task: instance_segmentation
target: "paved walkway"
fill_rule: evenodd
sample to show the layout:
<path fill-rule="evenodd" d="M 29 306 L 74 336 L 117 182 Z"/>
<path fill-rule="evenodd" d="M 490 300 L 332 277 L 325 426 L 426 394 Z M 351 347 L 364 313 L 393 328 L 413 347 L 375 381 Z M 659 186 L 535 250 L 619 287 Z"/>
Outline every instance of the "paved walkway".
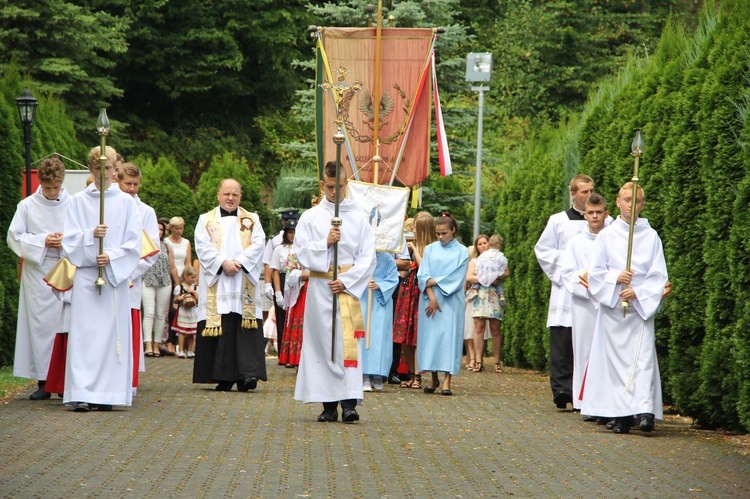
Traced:
<path fill-rule="evenodd" d="M 359 424 L 316 423 L 320 405 L 305 405 L 292 401 L 295 372 L 269 361 L 269 380 L 252 393 L 224 393 L 189 383 L 193 361 L 173 358 L 149 358 L 134 407 L 108 412 L 75 413 L 61 405 L 58 398 L 32 403 L 23 392 L 0 408 L 0 497 L 33 497 L 505 497 L 750 497 L 750 458 L 747 447 L 715 433 L 692 430 L 682 418 L 670 418 L 650 434 L 617 435 L 591 423 L 583 423 L 579 414 L 555 409 L 550 399 L 546 375 L 510 370 L 504 374 L 462 372 L 453 382 L 454 397 L 431 395 L 387 385 L 384 392 L 367 394 Z"/>

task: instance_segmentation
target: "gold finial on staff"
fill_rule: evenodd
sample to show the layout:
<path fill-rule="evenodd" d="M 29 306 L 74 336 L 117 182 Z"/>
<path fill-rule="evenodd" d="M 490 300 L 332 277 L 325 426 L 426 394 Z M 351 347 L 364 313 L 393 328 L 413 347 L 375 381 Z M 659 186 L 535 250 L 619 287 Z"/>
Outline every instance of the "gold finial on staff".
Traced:
<path fill-rule="evenodd" d="M 625 271 L 630 271 L 632 257 L 632 253 L 634 234 L 634 228 L 637 215 L 636 210 L 636 203 L 639 178 L 639 162 L 640 158 L 643 154 L 644 148 L 644 142 L 640 130 L 637 130 L 631 145 L 631 154 L 634 158 L 634 172 L 631 180 L 633 189 L 632 193 L 630 209 L 629 234 L 627 252 L 626 267 Z M 630 305 L 627 300 L 622 300 L 621 305 L 623 308 L 623 316 L 625 316 L 627 309 Z M 624 289 L 628 289 L 629 285 L 625 284 Z"/>
<path fill-rule="evenodd" d="M 100 225 L 104 225 L 104 208 L 105 204 L 104 200 L 105 196 L 104 190 L 105 186 L 106 152 L 106 137 L 109 133 L 110 129 L 110 123 L 105 108 L 101 108 L 96 125 L 97 134 L 100 135 L 100 181 L 99 185 L 100 197 L 100 214 L 99 221 Z M 103 267 L 98 267 L 98 277 L 95 283 L 101 296 L 102 287 L 107 284 L 103 277 Z M 104 242 L 103 238 L 99 238 L 99 254 L 104 253 Z"/>

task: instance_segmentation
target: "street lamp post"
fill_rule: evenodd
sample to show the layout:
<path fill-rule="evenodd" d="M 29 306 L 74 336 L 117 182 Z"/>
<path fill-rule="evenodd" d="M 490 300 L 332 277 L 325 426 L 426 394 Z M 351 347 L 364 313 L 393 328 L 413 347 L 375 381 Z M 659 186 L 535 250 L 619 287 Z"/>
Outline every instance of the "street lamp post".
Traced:
<path fill-rule="evenodd" d="M 491 77 L 492 65 L 492 53 L 471 53 L 467 55 L 466 77 L 466 81 L 472 83 L 481 83 L 470 88 L 474 91 L 478 91 L 479 97 L 478 124 L 475 189 L 474 218 L 474 240 L 479 235 L 480 231 L 481 185 L 482 155 L 483 110 L 484 106 L 484 92 L 489 90 L 489 85 L 484 85 L 480 82 L 489 82 Z"/>
<path fill-rule="evenodd" d="M 33 127 L 35 120 L 36 109 L 38 105 L 38 100 L 32 96 L 27 87 L 16 100 L 20 118 L 24 131 L 25 157 L 26 185 L 26 194 L 28 198 L 32 193 L 31 162 L 31 128 Z"/>

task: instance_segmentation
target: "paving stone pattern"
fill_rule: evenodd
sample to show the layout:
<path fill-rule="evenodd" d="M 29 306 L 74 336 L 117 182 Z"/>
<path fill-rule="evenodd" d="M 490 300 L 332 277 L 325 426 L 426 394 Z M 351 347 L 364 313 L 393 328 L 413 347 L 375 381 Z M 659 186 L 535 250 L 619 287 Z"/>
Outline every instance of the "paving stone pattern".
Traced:
<path fill-rule="evenodd" d="M 463 372 L 454 379 L 452 397 L 386 385 L 384 392 L 367 393 L 359 424 L 317 423 L 320 404 L 305 405 L 292 400 L 296 371 L 276 365 L 275 358 L 268 361 L 270 380 L 251 393 L 215 392 L 212 385 L 191 385 L 192 360 L 149 357 L 133 407 L 106 412 L 76 413 L 62 405 L 59 398 L 34 403 L 22 392 L 0 407 L 0 497 L 340 497 L 350 498 L 427 497 L 750 497 L 750 457 L 747 449 L 716 433 L 693 430 L 683 418 L 671 417 L 650 434 L 616 435 L 570 411 L 557 411 L 551 400 L 546 375 L 508 368 L 504 374 Z"/>

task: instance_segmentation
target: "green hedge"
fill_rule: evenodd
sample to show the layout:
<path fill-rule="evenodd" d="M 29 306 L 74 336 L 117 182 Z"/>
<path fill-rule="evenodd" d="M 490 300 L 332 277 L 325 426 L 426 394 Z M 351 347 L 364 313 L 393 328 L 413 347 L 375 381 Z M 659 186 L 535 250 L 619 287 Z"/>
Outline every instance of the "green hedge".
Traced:
<path fill-rule="evenodd" d="M 506 235 L 506 251 L 514 273 L 507 287 L 511 302 L 504 324 L 508 360 L 521 366 L 544 367 L 547 361 L 545 321 L 549 285 L 534 259 L 533 248 L 548 216 L 566 206 L 566 183 L 576 172 L 588 173 L 595 179 L 597 190 L 605 196 L 615 216 L 614 201 L 619 185 L 631 179 L 633 160 L 628 151 L 635 130 L 642 129 L 647 147 L 641 162 L 640 178 L 648 199 L 643 215 L 661 233 L 673 291 L 657 321 L 657 342 L 666 400 L 703 426 L 750 430 L 750 315 L 749 238 L 750 233 L 748 159 L 750 99 L 750 5 L 742 0 L 729 0 L 718 6 L 712 1 L 704 4 L 699 27 L 688 36 L 680 26 L 667 24 L 656 52 L 646 59 L 634 59 L 614 78 L 601 84 L 579 117 L 556 130 L 545 130 L 529 141 L 522 164 L 509 176 L 498 199 L 498 229 Z"/>

